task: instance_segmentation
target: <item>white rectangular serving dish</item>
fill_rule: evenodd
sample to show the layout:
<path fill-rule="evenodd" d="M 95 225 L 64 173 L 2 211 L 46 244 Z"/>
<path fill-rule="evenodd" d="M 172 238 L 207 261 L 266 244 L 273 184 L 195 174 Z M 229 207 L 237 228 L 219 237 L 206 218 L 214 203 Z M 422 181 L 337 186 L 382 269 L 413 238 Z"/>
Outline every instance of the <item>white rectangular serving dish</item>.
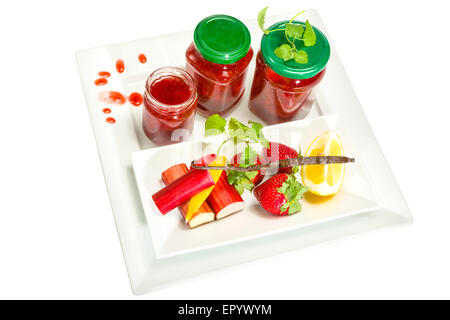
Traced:
<path fill-rule="evenodd" d="M 363 210 L 345 210 L 356 214 L 343 214 L 332 219 L 324 219 L 315 223 L 299 223 L 293 228 L 279 228 L 276 233 L 266 229 L 256 235 L 239 235 L 239 242 L 228 239 L 207 245 L 191 244 L 184 247 L 166 247 L 165 235 L 157 240 L 150 218 L 145 216 L 132 166 L 132 153 L 155 147 L 144 135 L 141 128 L 141 108 L 128 104 L 117 106 L 100 103 L 97 99 L 99 93 L 105 89 L 120 91 L 127 95 L 134 91 L 143 92 L 144 82 L 152 70 L 165 65 L 185 66 L 184 53 L 192 38 L 192 31 L 184 32 L 89 49 L 77 53 L 76 58 L 103 169 L 113 211 L 133 292 L 137 294 L 142 294 L 181 280 L 201 276 L 221 269 L 244 264 L 320 243 L 388 226 L 411 223 L 412 218 L 404 200 L 371 130 L 329 36 L 316 10 L 309 10 L 303 18 L 308 19 L 329 38 L 331 46 L 331 56 L 324 79 L 309 102 L 311 107 L 307 120 L 280 125 L 301 125 L 311 121 L 320 121 L 319 116 L 324 121 L 335 119 L 337 127 L 345 133 L 344 146 L 348 154 L 347 144 L 351 144 L 352 156 L 356 158 L 360 170 L 370 186 L 372 197 L 362 197 L 373 205 L 363 205 Z M 247 108 L 249 90 L 253 76 L 254 64 L 253 58 L 246 84 L 247 90 L 240 104 L 230 116 L 244 121 L 257 119 Z M 246 22 L 252 36 L 252 47 L 257 52 L 261 35 L 255 20 Z M 113 74 L 105 87 L 98 87 L 93 84 L 99 71 L 109 71 Z M 197 141 L 203 136 L 204 118 L 196 116 L 194 133 L 190 141 Z M 102 112 L 103 107 L 110 107 L 117 122 L 111 125 L 105 121 L 106 116 Z M 126 63 L 125 73 L 118 75 L 114 70 L 115 61 L 120 58 Z M 267 26 L 277 21 L 290 19 L 294 14 L 267 17 Z M 138 63 L 137 55 L 144 52 L 149 61 L 145 64 Z M 144 151 L 142 155 L 160 152 L 160 148 Z M 221 224 L 233 223 L 224 220 L 215 223 L 218 229 Z M 299 120 L 306 115 L 300 113 Z"/>
<path fill-rule="evenodd" d="M 170 166 L 180 163 L 190 164 L 191 160 L 200 158 L 208 147 L 208 143 L 199 140 L 162 147 L 149 149 L 133 153 L 133 166 L 143 207 L 150 230 L 157 259 L 238 242 L 296 229 L 342 217 L 365 212 L 379 208 L 369 181 L 367 169 L 360 160 L 346 166 L 344 183 L 340 191 L 332 198 L 319 204 L 311 202 L 306 199 L 302 202 L 303 210 L 298 214 L 287 217 L 277 217 L 267 213 L 258 203 L 251 193 L 245 191 L 243 198 L 247 207 L 242 211 L 224 219 L 190 230 L 176 209 L 165 215 L 161 215 L 150 196 L 164 186 L 161 180 L 161 173 Z M 264 128 L 264 135 L 271 141 L 277 141 L 296 148 L 300 145 L 303 151 L 316 136 L 330 130 L 339 135 L 343 143 L 347 155 L 353 155 L 356 151 L 352 148 L 351 137 L 347 135 L 338 116 L 325 116 L 317 118 L 294 121 Z M 227 151 L 227 145 L 232 149 L 232 145 L 228 144 L 222 149 L 224 154 L 232 154 L 233 150 Z M 217 149 L 217 144 L 211 142 L 213 151 Z"/>

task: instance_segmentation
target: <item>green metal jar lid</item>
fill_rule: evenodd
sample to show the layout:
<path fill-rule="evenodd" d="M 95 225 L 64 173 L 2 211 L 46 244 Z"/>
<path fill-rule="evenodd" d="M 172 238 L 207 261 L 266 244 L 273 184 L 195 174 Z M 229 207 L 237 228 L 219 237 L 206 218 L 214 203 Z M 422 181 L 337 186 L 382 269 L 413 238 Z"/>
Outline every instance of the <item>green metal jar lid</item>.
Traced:
<path fill-rule="evenodd" d="M 316 44 L 311 47 L 305 47 L 302 40 L 296 40 L 295 44 L 297 49 L 301 49 L 307 52 L 309 60 L 307 64 L 299 64 L 292 60 L 285 61 L 274 54 L 274 50 L 282 44 L 287 42 L 284 31 L 276 31 L 263 36 L 261 42 L 261 51 L 265 62 L 273 71 L 282 76 L 293 79 L 305 79 L 313 77 L 325 68 L 330 56 L 330 48 L 328 40 L 322 32 L 313 26 L 316 36 Z M 284 28 L 284 24 L 290 21 L 281 21 L 271 26 L 269 30 Z M 304 25 L 306 24 L 304 22 L 294 21 L 292 23 Z"/>
<path fill-rule="evenodd" d="M 194 40 L 196 47 L 205 59 L 211 62 L 221 64 L 230 64 L 239 60 L 245 56 L 250 48 L 251 38 L 248 28 L 239 20 L 233 17 L 226 15 L 212 15 L 201 20 L 198 24 L 194 32 Z"/>

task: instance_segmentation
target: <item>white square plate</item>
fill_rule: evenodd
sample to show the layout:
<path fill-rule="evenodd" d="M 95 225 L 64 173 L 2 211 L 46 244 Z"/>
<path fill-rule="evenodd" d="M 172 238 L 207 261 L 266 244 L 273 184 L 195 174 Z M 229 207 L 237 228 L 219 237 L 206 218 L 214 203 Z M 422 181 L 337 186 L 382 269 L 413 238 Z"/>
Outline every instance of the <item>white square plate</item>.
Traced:
<path fill-rule="evenodd" d="M 410 223 L 412 218 L 357 99 L 328 33 L 316 11 L 310 10 L 302 17 L 308 19 L 326 35 L 331 44 L 331 55 L 324 78 L 310 102 L 312 108 L 307 118 L 311 119 L 324 115 L 338 115 L 338 128 L 346 128 L 344 141 L 346 152 L 357 159 L 356 165 L 364 166 L 362 172 L 367 175 L 379 208 L 365 212 L 309 225 L 300 230 L 291 230 L 220 246 L 164 258 L 158 258 L 149 225 L 142 206 L 132 166 L 132 153 L 154 147 L 143 135 L 141 125 L 141 109 L 128 104 L 117 106 L 106 105 L 97 100 L 99 92 L 103 90 L 116 90 L 128 94 L 134 91 L 142 92 L 146 78 L 156 68 L 167 65 L 181 66 L 185 64 L 184 52 L 192 39 L 192 31 L 184 32 L 94 48 L 78 52 L 76 57 L 81 80 L 95 136 L 115 220 L 133 292 L 140 294 L 184 280 L 205 275 L 222 269 L 245 264 L 309 246 L 384 227 Z M 247 90 L 238 108 L 230 116 L 243 120 L 258 120 L 247 108 L 249 90 Z M 255 21 L 245 21 L 251 33 L 253 50 L 258 51 L 261 33 Z M 109 71 L 113 74 L 105 87 L 97 87 L 93 84 L 99 71 Z M 204 128 L 204 118 L 197 116 L 192 141 L 201 139 Z M 101 111 L 106 107 L 110 107 L 117 122 L 112 125 L 104 121 L 106 117 Z M 113 69 L 118 58 L 124 59 L 126 66 L 125 73 L 118 75 Z M 282 20 L 289 20 L 295 13 L 267 18 L 267 25 Z M 250 65 L 246 86 L 250 89 L 254 68 L 254 58 Z M 138 63 L 137 56 L 145 52 L 149 61 L 145 64 Z M 214 223 L 218 229 L 222 224 L 231 223 L 224 220 Z M 178 217 L 172 213 L 170 219 Z M 350 179 L 343 182 L 349 184 Z"/>
<path fill-rule="evenodd" d="M 346 165 L 346 169 L 344 183 L 340 191 L 332 198 L 325 202 L 319 204 L 305 200 L 302 201 L 303 209 L 301 213 L 284 217 L 277 217 L 264 211 L 252 194 L 245 191 L 243 198 L 246 204 L 246 208 L 240 212 L 221 220 L 190 230 L 179 213 L 177 208 L 163 216 L 156 207 L 150 196 L 164 186 L 161 180 L 161 172 L 174 164 L 183 163 L 189 165 L 192 160 L 200 158 L 210 146 L 202 141 L 193 141 L 157 148 L 149 149 L 133 153 L 133 166 L 144 210 L 151 231 L 156 257 L 161 258 L 246 240 L 295 229 L 341 217 L 373 210 L 377 208 L 376 200 L 363 165 L 357 158 L 356 163 Z M 330 130 L 339 135 L 342 139 L 346 155 L 351 156 L 352 152 L 351 142 L 345 143 L 352 138 L 345 134 L 345 128 L 342 128 L 337 116 L 328 116 L 313 119 L 301 120 L 264 128 L 264 134 L 269 140 L 284 143 L 297 149 L 299 145 L 304 151 L 316 136 Z M 224 153 L 233 155 L 224 148 Z M 212 149 L 217 151 L 217 144 Z"/>

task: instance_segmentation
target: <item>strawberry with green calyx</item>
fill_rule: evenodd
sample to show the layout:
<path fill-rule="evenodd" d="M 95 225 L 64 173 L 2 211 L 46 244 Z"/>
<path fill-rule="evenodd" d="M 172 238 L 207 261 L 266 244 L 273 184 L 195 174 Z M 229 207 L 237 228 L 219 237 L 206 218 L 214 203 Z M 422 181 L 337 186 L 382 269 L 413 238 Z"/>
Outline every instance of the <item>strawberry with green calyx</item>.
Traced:
<path fill-rule="evenodd" d="M 275 142 L 270 142 L 268 148 L 264 146 L 263 151 L 264 163 L 269 162 L 277 162 L 277 161 L 291 158 L 295 158 L 299 157 L 299 153 L 294 149 L 284 144 Z M 277 173 L 288 173 L 288 174 L 292 172 L 292 167 L 288 167 L 286 168 L 279 168 Z"/>
<path fill-rule="evenodd" d="M 269 179 L 254 189 L 253 194 L 265 210 L 275 215 L 290 215 L 301 211 L 302 207 L 300 201 L 303 197 L 303 194 L 309 189 L 297 181 L 294 174 L 290 175 L 283 173 L 274 176 Z"/>

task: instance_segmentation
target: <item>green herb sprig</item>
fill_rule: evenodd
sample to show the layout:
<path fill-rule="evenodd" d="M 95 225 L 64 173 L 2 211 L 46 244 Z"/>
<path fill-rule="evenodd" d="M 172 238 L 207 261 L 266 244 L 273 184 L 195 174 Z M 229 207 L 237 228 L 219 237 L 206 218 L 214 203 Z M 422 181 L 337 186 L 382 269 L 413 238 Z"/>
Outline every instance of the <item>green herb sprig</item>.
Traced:
<path fill-rule="evenodd" d="M 218 114 L 214 114 L 207 119 L 205 123 L 205 136 L 212 136 L 224 134 L 225 138 L 217 150 L 216 154 L 219 155 L 222 148 L 227 142 L 240 143 L 245 143 L 246 146 L 240 157 L 239 164 L 240 167 L 247 167 L 256 164 L 258 155 L 252 146 L 252 144 L 260 144 L 264 147 L 269 148 L 269 143 L 262 131 L 263 125 L 257 122 L 252 121 L 248 121 L 248 126 L 234 118 L 230 118 L 228 122 Z M 230 171 L 228 174 L 228 182 L 236 187 L 241 195 L 245 189 L 252 190 L 254 186 L 251 180 L 257 175 L 258 171 L 243 172 L 235 171 Z"/>
<path fill-rule="evenodd" d="M 275 55 L 285 61 L 293 60 L 297 63 L 302 64 L 308 63 L 309 59 L 307 52 L 296 47 L 295 40 L 302 40 L 305 47 L 311 47 L 315 45 L 316 41 L 316 35 L 311 25 L 307 19 L 305 23 L 305 26 L 293 23 L 294 19 L 306 11 L 303 11 L 295 15 L 289 22 L 285 24 L 285 28 L 271 30 L 264 28 L 266 12 L 269 7 L 266 7 L 260 11 L 257 18 L 258 24 L 261 29 L 266 35 L 272 32 L 280 31 L 284 31 L 287 43 L 282 44 L 274 50 Z"/>

